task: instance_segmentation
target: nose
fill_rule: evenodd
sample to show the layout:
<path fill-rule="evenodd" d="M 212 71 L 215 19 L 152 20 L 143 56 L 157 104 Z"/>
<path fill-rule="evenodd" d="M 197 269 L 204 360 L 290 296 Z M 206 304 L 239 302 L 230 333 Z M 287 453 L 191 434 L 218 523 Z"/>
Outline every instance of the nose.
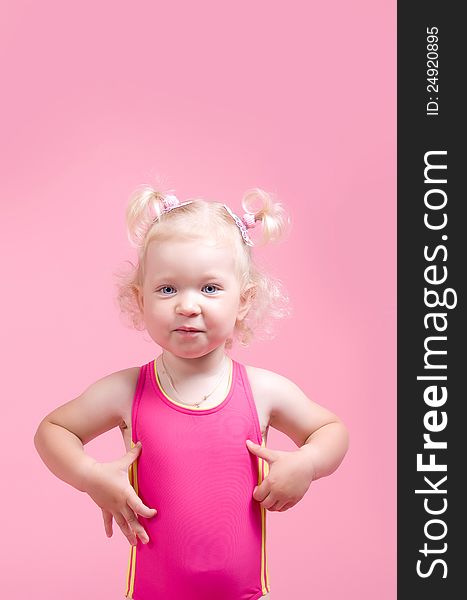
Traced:
<path fill-rule="evenodd" d="M 196 298 L 196 294 L 188 292 L 184 293 L 180 293 L 177 298 L 178 300 L 176 308 L 176 313 L 186 315 L 188 316 L 200 314 L 200 307 L 199 303 Z"/>

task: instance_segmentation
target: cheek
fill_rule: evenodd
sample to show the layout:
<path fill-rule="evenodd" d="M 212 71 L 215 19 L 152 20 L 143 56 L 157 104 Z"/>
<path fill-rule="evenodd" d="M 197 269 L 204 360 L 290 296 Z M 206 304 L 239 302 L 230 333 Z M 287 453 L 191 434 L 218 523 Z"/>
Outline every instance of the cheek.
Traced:
<path fill-rule="evenodd" d="M 225 317 L 232 316 L 237 312 L 238 307 L 238 303 L 233 299 L 226 299 L 225 301 L 217 305 L 212 307 L 212 314 L 220 315 Z"/>
<path fill-rule="evenodd" d="M 151 302 L 146 302 L 144 311 L 143 313 L 146 319 L 151 322 L 159 322 L 166 321 L 169 313 L 167 305 L 164 306 L 164 303 Z"/>

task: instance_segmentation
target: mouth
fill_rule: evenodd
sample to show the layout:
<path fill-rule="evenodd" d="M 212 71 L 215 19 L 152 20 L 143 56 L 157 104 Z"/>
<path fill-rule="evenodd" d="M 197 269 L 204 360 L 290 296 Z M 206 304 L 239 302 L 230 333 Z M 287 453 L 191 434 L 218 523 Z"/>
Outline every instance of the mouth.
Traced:
<path fill-rule="evenodd" d="M 197 333 L 202 331 L 194 328 L 180 328 L 178 329 L 174 330 L 178 332 L 189 333 Z"/>

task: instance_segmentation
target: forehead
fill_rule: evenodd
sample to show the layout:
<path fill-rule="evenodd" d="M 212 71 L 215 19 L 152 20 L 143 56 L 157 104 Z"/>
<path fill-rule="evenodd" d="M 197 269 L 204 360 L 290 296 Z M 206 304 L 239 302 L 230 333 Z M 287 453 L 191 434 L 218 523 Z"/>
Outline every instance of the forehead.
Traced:
<path fill-rule="evenodd" d="M 152 278 L 159 276 L 173 276 L 190 274 L 194 275 L 233 276 L 235 268 L 234 256 L 231 246 L 205 240 L 168 240 L 163 242 L 153 241 L 148 245 L 146 257 L 146 274 Z"/>

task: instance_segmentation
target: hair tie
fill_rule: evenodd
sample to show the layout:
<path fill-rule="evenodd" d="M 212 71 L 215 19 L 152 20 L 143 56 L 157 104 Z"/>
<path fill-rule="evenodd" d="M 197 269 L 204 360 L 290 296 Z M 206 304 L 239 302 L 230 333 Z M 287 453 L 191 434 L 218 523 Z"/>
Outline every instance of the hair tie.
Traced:
<path fill-rule="evenodd" d="M 163 212 L 167 212 L 173 208 L 174 208 L 180 205 L 178 198 L 174 195 L 170 194 L 166 194 L 168 195 L 163 196 Z"/>
<path fill-rule="evenodd" d="M 171 194 L 168 194 L 163 196 L 162 202 L 163 204 L 162 214 L 169 212 L 175 208 L 185 205 L 189 204 L 194 201 L 188 201 L 180 203 L 177 197 Z"/>
<path fill-rule="evenodd" d="M 255 214 L 249 213 L 244 213 L 242 219 L 247 227 L 248 228 L 252 228 L 256 226 Z"/>

